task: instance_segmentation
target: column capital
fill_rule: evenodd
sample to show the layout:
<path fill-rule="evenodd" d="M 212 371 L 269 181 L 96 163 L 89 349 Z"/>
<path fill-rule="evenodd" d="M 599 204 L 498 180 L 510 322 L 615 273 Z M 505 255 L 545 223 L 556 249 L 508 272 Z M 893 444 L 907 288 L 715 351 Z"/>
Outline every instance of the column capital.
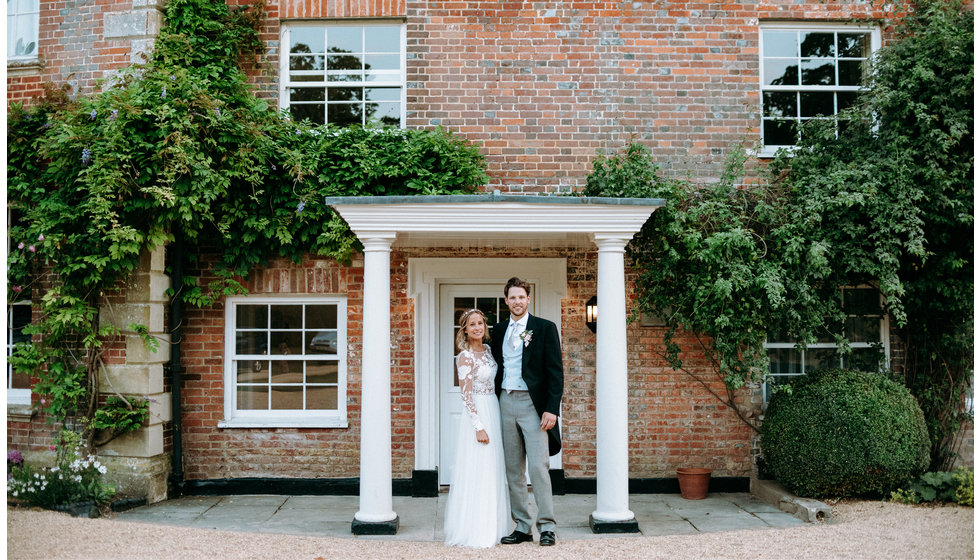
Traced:
<path fill-rule="evenodd" d="M 590 236 L 597 247 L 599 252 L 623 252 L 626 246 L 632 238 L 632 235 L 628 235 L 621 233 L 594 233 Z"/>
<path fill-rule="evenodd" d="M 362 244 L 364 248 L 364 252 L 379 251 L 390 251 L 391 247 L 397 236 L 396 232 L 361 231 L 363 232 L 355 232 L 359 240 Z"/>

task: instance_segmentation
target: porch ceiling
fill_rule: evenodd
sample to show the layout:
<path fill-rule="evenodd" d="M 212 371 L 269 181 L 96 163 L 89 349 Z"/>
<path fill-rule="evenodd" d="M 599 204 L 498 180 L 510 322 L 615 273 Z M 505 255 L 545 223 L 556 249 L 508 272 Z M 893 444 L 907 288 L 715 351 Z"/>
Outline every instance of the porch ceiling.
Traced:
<path fill-rule="evenodd" d="M 327 197 L 324 202 L 335 209 L 359 238 L 381 233 L 395 233 L 394 247 L 506 247 L 510 248 L 577 247 L 593 248 L 592 235 L 597 233 L 632 237 L 656 209 L 664 205 L 663 199 L 502 195 L 496 192 L 492 194 L 464 195 L 350 197 Z"/>

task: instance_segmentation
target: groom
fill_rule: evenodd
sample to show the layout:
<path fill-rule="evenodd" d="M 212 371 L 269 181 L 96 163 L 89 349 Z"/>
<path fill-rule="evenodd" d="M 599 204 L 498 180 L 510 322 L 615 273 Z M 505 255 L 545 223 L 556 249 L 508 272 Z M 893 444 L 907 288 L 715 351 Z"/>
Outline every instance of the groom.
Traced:
<path fill-rule="evenodd" d="M 515 544 L 532 541 L 532 521 L 527 507 L 528 501 L 525 473 L 525 457 L 538 511 L 537 521 L 541 546 L 555 545 L 555 521 L 548 456 L 559 453 L 561 444 L 557 419 L 563 391 L 563 369 L 560 342 L 556 326 L 553 322 L 529 315 L 530 283 L 515 277 L 508 281 L 504 290 L 506 304 L 510 312 L 510 319 L 496 324 L 493 328 L 491 346 L 494 359 L 500 364 L 494 381 L 500 407 L 503 443 L 512 517 L 516 524 L 515 532 L 501 539 L 501 544 Z"/>

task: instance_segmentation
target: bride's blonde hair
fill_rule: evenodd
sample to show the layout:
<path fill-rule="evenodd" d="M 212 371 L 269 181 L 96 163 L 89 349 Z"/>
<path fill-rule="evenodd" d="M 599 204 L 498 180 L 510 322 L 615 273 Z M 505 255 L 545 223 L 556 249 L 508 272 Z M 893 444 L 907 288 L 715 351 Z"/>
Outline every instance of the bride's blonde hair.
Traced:
<path fill-rule="evenodd" d="M 483 312 L 477 309 L 470 309 L 463 312 L 460 318 L 459 323 L 460 328 L 457 332 L 455 339 L 455 343 L 457 350 L 465 350 L 470 348 L 466 331 L 466 326 L 470 317 L 474 314 L 478 314 L 483 319 L 485 327 L 483 337 L 483 342 L 490 342 L 489 327 L 487 323 L 487 318 Z"/>

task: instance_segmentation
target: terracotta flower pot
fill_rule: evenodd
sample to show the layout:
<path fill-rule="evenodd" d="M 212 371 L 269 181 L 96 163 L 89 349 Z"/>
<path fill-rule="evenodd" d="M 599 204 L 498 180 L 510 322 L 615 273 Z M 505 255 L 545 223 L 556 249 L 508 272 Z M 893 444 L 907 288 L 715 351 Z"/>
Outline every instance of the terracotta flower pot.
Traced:
<path fill-rule="evenodd" d="M 693 500 L 704 499 L 707 495 L 710 479 L 711 469 L 703 468 L 678 468 L 676 470 L 682 498 Z"/>

